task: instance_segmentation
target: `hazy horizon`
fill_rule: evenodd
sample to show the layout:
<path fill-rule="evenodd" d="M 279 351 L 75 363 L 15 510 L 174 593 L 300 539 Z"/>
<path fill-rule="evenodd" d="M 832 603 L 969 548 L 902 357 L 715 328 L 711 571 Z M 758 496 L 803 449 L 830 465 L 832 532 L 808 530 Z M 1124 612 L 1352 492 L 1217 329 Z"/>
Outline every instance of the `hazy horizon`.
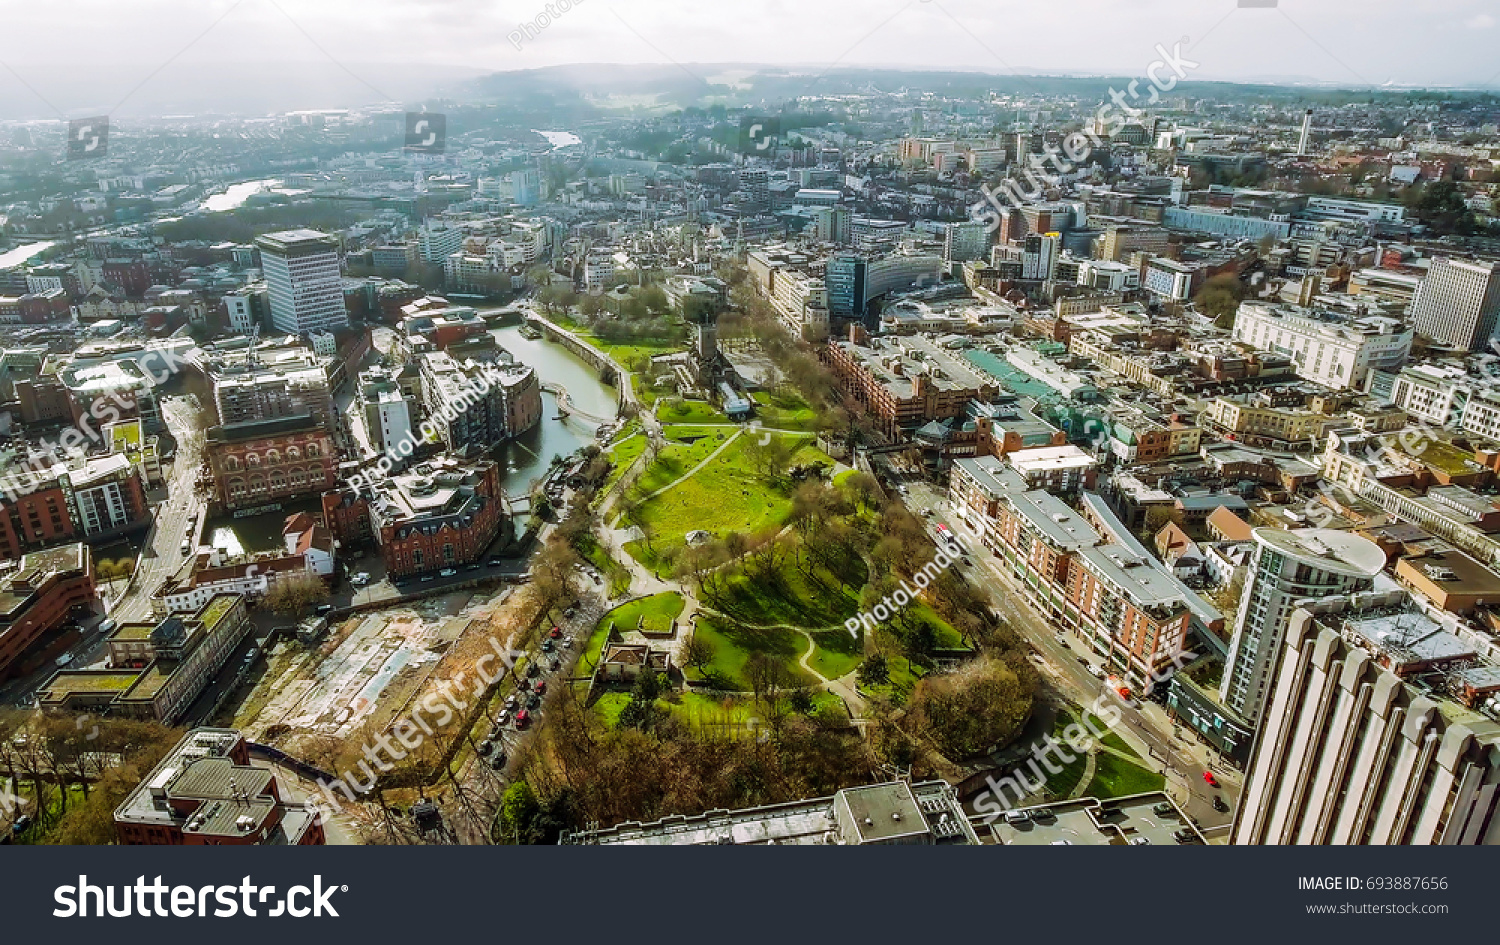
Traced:
<path fill-rule="evenodd" d="M 1193 3 L 1183 0 L 1080 0 L 1067 6 L 982 4 L 971 0 L 893 0 L 886 2 L 751 0 L 731 8 L 642 0 L 582 0 L 563 12 L 555 4 L 522 0 L 503 9 L 476 8 L 446 0 L 431 3 L 265 0 L 153 0 L 126 8 L 93 0 L 68 0 L 55 4 L 17 7 L 6 15 L 14 36 L 55 36 L 66 22 L 66 44 L 38 44 L 48 55 L 13 54 L 0 69 L 0 118 L 53 118 L 89 112 L 164 114 L 174 109 L 240 113 L 351 105 L 459 93 L 476 77 L 556 66 L 651 65 L 672 67 L 699 80 L 724 80 L 701 72 L 707 67 L 784 68 L 820 73 L 849 67 L 982 73 L 1000 76 L 1141 76 L 1161 47 L 1196 62 L 1188 80 L 1352 87 L 1488 88 L 1500 75 L 1492 50 L 1500 34 L 1500 5 L 1472 0 L 1431 0 L 1419 10 L 1388 0 L 1281 0 L 1277 8 L 1243 8 L 1233 0 Z M 521 30 L 522 19 L 532 22 L 532 37 Z"/>

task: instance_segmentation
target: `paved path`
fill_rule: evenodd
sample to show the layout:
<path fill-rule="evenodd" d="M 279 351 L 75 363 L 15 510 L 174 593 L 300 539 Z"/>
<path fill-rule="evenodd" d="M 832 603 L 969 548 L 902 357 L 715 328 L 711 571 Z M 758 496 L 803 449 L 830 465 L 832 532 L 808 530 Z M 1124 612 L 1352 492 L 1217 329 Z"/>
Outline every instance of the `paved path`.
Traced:
<path fill-rule="evenodd" d="M 643 502 L 648 501 L 673 488 L 694 475 L 715 459 L 740 437 L 741 433 L 737 433 L 727 439 L 708 456 L 692 468 L 674 480 L 649 494 L 641 497 L 638 501 Z"/>

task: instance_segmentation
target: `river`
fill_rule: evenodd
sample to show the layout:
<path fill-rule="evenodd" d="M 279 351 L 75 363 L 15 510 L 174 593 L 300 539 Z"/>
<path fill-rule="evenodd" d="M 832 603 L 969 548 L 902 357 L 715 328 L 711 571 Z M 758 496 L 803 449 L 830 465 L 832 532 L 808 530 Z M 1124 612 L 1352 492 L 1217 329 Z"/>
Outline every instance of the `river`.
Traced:
<path fill-rule="evenodd" d="M 555 396 L 543 391 L 543 418 L 534 428 L 500 447 L 495 456 L 504 466 L 504 486 L 510 495 L 525 495 L 533 481 L 545 475 L 554 455 L 567 456 L 593 439 L 597 425 L 573 416 L 559 422 Z M 596 370 L 560 346 L 541 339 L 529 339 L 522 335 L 518 325 L 492 330 L 491 335 L 520 362 L 533 366 L 542 381 L 566 387 L 576 408 L 598 416 L 616 416 L 616 390 L 599 382 Z"/>
<path fill-rule="evenodd" d="M 54 241 L 41 241 L 25 244 L 21 244 L 6 252 L 0 254 L 0 270 L 16 266 L 56 245 Z"/>
<path fill-rule="evenodd" d="M 581 138 L 574 133 L 563 131 L 541 131 L 533 128 L 533 132 L 543 136 L 553 147 L 553 151 L 574 145 L 581 144 Z"/>
<path fill-rule="evenodd" d="M 294 195 L 309 192 L 305 189 L 285 188 L 279 187 L 283 182 L 279 179 L 263 179 L 243 182 L 231 185 L 223 192 L 206 197 L 201 205 L 201 209 L 211 212 L 219 212 L 238 209 L 252 196 L 267 191 L 279 194 Z"/>

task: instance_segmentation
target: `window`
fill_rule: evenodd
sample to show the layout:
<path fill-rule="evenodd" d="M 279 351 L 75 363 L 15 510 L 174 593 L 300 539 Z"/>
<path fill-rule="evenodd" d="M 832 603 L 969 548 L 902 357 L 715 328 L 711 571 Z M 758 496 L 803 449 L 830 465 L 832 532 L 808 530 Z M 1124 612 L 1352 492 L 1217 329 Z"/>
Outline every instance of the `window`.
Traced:
<path fill-rule="evenodd" d="M 260 459 L 259 454 L 251 453 L 246 455 L 245 461 L 248 468 L 257 468 L 260 464 Z"/>
<path fill-rule="evenodd" d="M 445 543 L 443 547 L 443 558 L 446 563 L 453 563 L 455 559 L 455 555 L 454 546 L 450 543 Z"/>
<path fill-rule="evenodd" d="M 239 459 L 232 455 L 224 457 L 223 466 L 226 471 L 235 472 L 239 470 L 241 466 Z"/>
<path fill-rule="evenodd" d="M 281 459 L 279 451 L 272 449 L 266 452 L 265 458 L 268 465 L 275 465 L 279 464 Z"/>
<path fill-rule="evenodd" d="M 414 549 L 413 556 L 414 566 L 421 567 L 423 563 L 423 555 L 421 549 Z"/>
<path fill-rule="evenodd" d="M 315 443 L 308 443 L 306 446 L 306 454 L 309 459 L 321 456 L 321 450 L 319 444 Z"/>

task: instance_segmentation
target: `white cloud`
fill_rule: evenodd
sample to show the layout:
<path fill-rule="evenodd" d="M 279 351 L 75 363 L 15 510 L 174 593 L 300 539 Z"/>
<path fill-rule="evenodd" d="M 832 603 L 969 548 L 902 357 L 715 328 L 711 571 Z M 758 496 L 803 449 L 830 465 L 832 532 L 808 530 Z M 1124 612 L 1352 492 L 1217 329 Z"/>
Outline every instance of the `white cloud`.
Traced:
<path fill-rule="evenodd" d="M 1496 24 L 1496 19 L 1492 16 L 1488 14 L 1479 14 L 1466 21 L 1466 27 L 1472 29 L 1488 29 L 1492 27 Z"/>

